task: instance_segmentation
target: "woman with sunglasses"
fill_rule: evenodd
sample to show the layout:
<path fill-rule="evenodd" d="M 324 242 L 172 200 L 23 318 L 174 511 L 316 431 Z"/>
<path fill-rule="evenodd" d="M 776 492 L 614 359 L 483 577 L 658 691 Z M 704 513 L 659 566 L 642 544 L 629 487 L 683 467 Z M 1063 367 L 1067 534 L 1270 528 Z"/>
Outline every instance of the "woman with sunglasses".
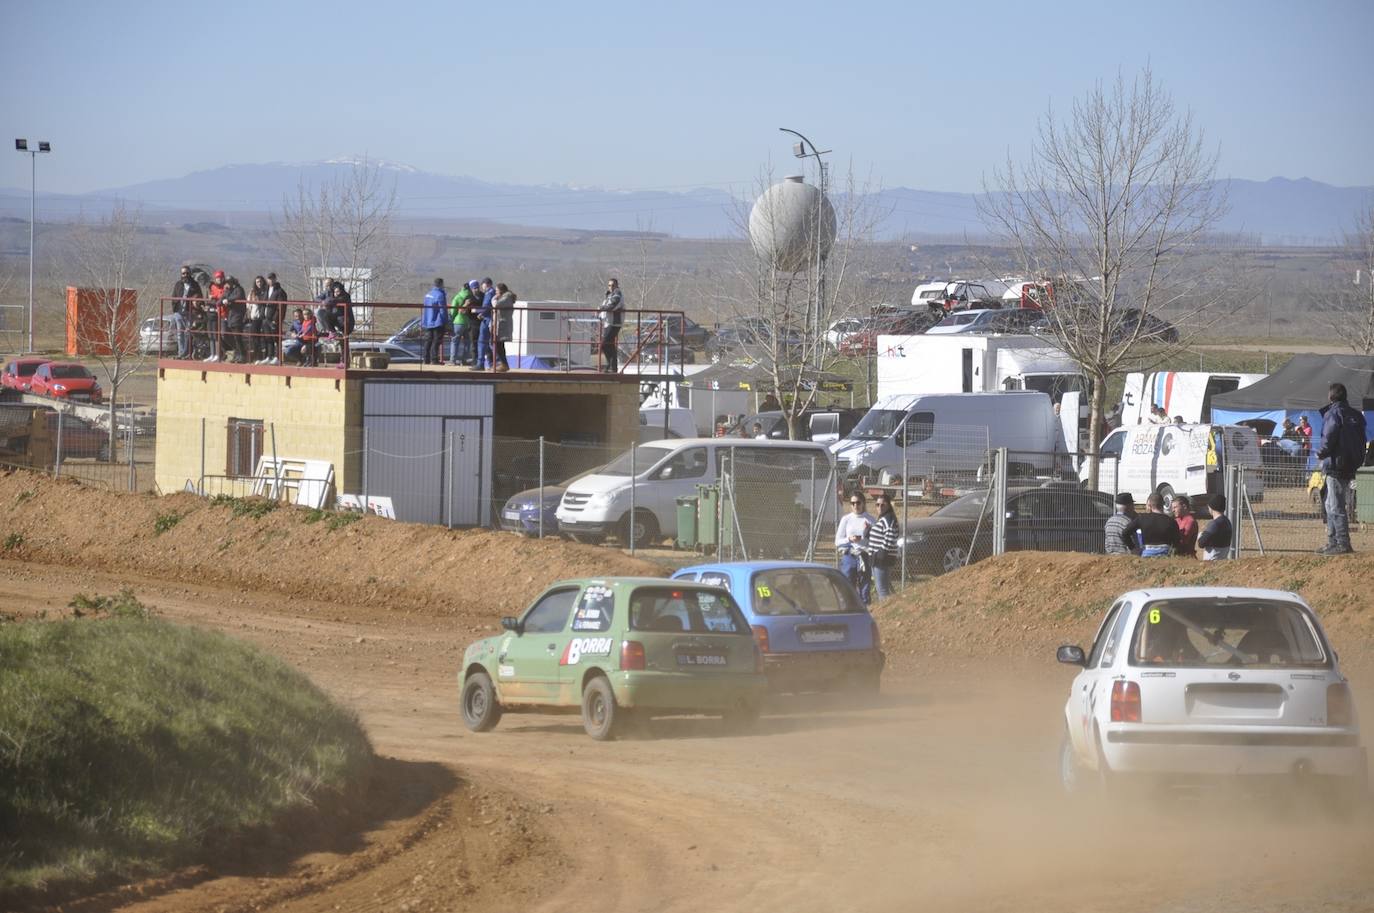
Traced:
<path fill-rule="evenodd" d="M 884 491 L 875 495 L 878 517 L 869 532 L 868 547 L 874 585 L 879 599 L 892 595 L 891 572 L 897 561 L 897 543 L 899 536 L 899 523 L 889 495 Z"/>
<path fill-rule="evenodd" d="M 865 604 L 869 604 L 871 584 L 867 551 L 869 532 L 875 519 L 865 511 L 865 495 L 860 491 L 855 491 L 850 497 L 852 512 L 841 517 L 837 523 L 835 541 L 839 557 L 839 569 L 855 587 Z"/>

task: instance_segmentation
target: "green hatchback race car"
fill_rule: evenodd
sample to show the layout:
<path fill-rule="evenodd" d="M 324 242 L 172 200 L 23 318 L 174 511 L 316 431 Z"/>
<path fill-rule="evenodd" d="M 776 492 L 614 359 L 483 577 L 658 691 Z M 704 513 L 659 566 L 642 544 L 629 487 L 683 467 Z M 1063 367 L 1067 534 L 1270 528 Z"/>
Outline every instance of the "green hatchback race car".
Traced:
<path fill-rule="evenodd" d="M 720 714 L 734 728 L 746 728 L 757 720 L 766 687 L 762 656 L 746 619 L 729 593 L 718 587 L 654 578 L 608 578 L 554 583 L 518 618 L 502 618 L 504 634 L 478 641 L 467 647 L 459 677 L 463 723 L 475 733 L 492 729 L 504 712 L 580 710 L 587 733 L 596 740 L 613 739 L 633 717 L 686 714 Z"/>

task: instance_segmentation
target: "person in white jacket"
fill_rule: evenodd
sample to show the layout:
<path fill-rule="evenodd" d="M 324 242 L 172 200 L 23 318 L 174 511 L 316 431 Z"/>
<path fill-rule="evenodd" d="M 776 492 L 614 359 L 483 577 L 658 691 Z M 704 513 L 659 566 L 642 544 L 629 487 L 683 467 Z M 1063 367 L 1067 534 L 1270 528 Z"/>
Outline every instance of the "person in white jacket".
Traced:
<path fill-rule="evenodd" d="M 857 589 L 865 604 L 870 601 L 871 575 L 867 552 L 869 531 L 876 520 L 865 511 L 866 501 L 863 491 L 855 491 L 850 496 L 849 503 L 852 509 L 851 513 L 842 516 L 837 523 L 835 541 L 840 561 L 839 569 Z"/>

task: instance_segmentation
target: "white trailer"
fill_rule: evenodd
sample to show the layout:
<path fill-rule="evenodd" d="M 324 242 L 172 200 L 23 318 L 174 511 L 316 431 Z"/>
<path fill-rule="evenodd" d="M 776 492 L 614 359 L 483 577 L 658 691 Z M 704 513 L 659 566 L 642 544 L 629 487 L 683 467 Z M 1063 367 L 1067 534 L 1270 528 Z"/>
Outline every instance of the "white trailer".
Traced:
<path fill-rule="evenodd" d="M 601 326 L 594 308 L 582 302 L 568 301 L 517 301 L 514 308 L 512 340 L 508 346 L 508 355 L 546 358 L 559 366 L 590 367 L 595 364 Z"/>
<path fill-rule="evenodd" d="M 922 335 L 908 336 L 879 336 L 877 346 L 877 393 L 879 397 L 931 393 L 986 392 L 1023 389 L 1045 392 L 1057 403 L 1065 392 L 1085 390 L 1084 379 L 1078 366 L 1071 357 L 1033 335 Z"/>
<path fill-rule="evenodd" d="M 1179 416 L 1184 423 L 1209 423 L 1211 418 L 1211 400 L 1215 396 L 1248 386 L 1265 378 L 1267 374 L 1216 373 L 1210 372 L 1160 372 L 1144 373 L 1134 372 L 1127 375 L 1121 402 L 1121 425 L 1150 424 L 1152 407 L 1160 406 L 1171 423 Z"/>

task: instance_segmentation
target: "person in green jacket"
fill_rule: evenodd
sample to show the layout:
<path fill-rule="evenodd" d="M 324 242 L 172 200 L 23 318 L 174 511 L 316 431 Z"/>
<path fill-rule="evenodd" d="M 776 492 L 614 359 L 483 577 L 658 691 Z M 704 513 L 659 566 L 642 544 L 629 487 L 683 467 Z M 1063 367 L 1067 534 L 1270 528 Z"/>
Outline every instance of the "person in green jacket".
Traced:
<path fill-rule="evenodd" d="M 453 329 L 453 337 L 450 344 L 450 364 L 472 365 L 474 351 L 474 340 L 477 322 L 473 314 L 475 281 L 470 281 L 453 297 L 450 312 Z"/>

